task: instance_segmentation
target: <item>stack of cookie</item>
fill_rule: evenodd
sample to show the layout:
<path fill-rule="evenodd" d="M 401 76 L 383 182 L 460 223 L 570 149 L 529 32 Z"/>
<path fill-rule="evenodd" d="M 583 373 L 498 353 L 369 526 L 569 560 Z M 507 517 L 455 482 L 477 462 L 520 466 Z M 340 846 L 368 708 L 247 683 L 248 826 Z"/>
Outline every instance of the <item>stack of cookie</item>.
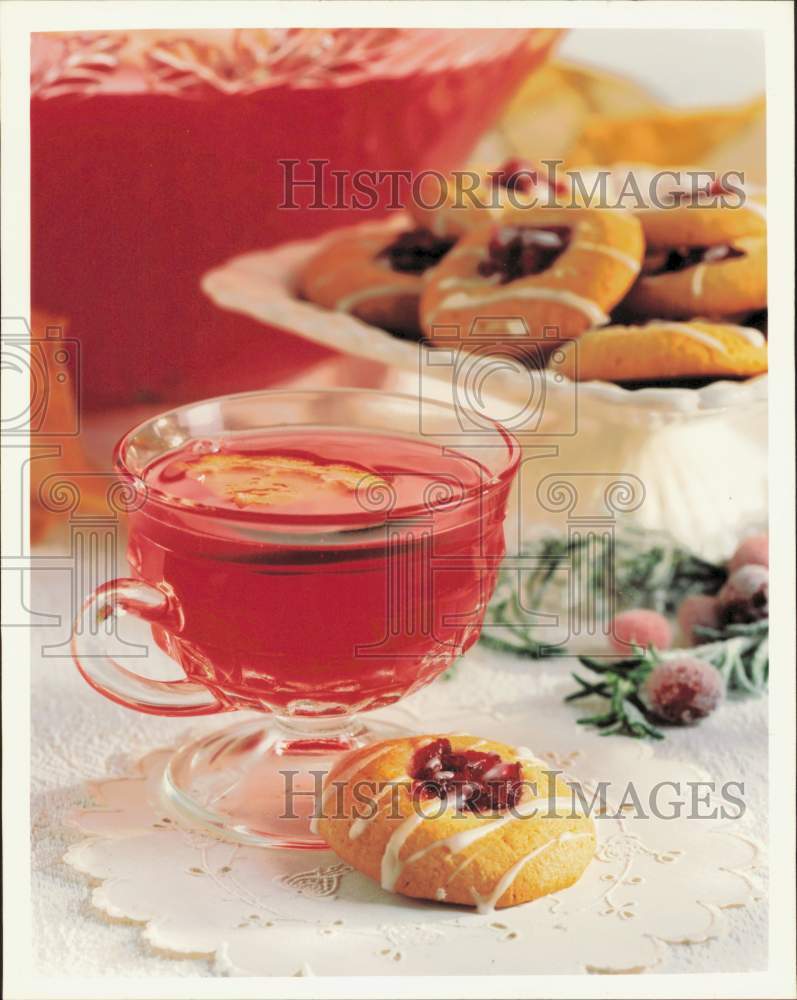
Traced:
<path fill-rule="evenodd" d="M 636 325 L 615 325 L 589 330 L 583 340 L 565 347 L 565 371 L 571 378 L 585 380 L 597 379 L 622 383 L 631 388 L 653 384 L 695 386 L 718 379 L 744 379 L 767 371 L 765 327 L 767 298 L 766 253 L 766 208 L 763 193 L 747 191 L 743 203 L 731 207 L 710 193 L 672 208 L 645 208 L 635 214 L 643 230 L 646 250 L 639 275 L 616 310 L 616 316 Z"/>
<path fill-rule="evenodd" d="M 400 336 L 450 345 L 484 333 L 523 345 L 530 363 L 542 363 L 557 348 L 557 366 L 574 380 L 607 380 L 634 388 L 647 385 L 698 385 L 718 379 L 744 379 L 767 371 L 766 339 L 761 327 L 767 301 L 765 196 L 759 191 L 746 191 L 731 199 L 721 187 L 708 186 L 697 195 L 677 197 L 664 207 L 591 207 L 564 181 L 514 159 L 482 174 L 473 197 L 464 199 L 453 181 L 441 205 L 431 210 L 425 198 L 406 208 L 413 221 L 398 232 L 393 222 L 365 235 L 351 231 L 334 238 L 308 263 L 300 283 L 303 297 L 327 308 L 345 312 Z"/>

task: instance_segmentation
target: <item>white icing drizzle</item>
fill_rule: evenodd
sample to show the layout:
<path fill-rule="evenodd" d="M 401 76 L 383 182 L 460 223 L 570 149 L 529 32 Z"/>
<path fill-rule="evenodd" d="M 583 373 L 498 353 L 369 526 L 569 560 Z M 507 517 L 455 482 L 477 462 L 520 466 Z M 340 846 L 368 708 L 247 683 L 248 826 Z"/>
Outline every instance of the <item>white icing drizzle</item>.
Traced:
<path fill-rule="evenodd" d="M 427 818 L 421 805 L 416 812 L 415 808 L 394 830 L 387 843 L 381 861 L 380 872 L 382 888 L 388 891 L 393 891 L 403 870 L 404 866 L 399 860 L 399 853 L 409 837 L 420 824 Z"/>
<path fill-rule="evenodd" d="M 440 802 L 436 799 L 426 803 L 416 803 L 413 811 L 398 824 L 387 841 L 380 864 L 380 878 L 382 887 L 388 891 L 393 891 L 407 865 L 416 861 L 437 848 L 447 848 L 455 855 L 510 822 L 542 814 L 549 816 L 563 810 L 570 816 L 584 814 L 577 811 L 572 797 L 560 796 L 556 797 L 544 796 L 525 801 L 496 819 L 457 833 L 437 841 L 413 853 L 402 862 L 398 859 L 402 849 L 411 835 L 423 821 L 440 815 Z M 375 815 L 370 817 L 355 819 L 349 830 L 349 839 L 356 839 Z M 374 757 L 366 757 L 361 763 L 337 776 L 337 780 L 346 780 Z M 521 747 L 516 750 L 517 757 L 526 752 L 529 756 L 521 759 L 535 759 L 528 748 Z M 480 738 L 467 749 L 473 750 L 489 741 Z M 382 798 L 390 787 L 379 792 L 378 800 Z M 469 862 L 470 858 L 466 858 L 456 871 Z M 426 808 L 433 809 L 431 816 L 427 815 Z M 326 798 L 329 790 L 325 790 L 322 801 Z"/>
<path fill-rule="evenodd" d="M 492 912 L 496 904 L 510 887 L 527 863 L 553 846 L 592 836 L 587 832 L 575 833 L 570 831 L 566 831 L 546 842 L 528 853 L 511 866 L 497 882 L 492 892 L 486 897 L 481 897 L 475 889 L 471 886 L 471 893 L 476 904 L 478 912 L 484 914 Z"/>
<path fill-rule="evenodd" d="M 666 328 L 679 332 L 693 340 L 701 342 L 712 348 L 724 353 L 726 353 L 726 345 L 719 339 L 701 330 L 687 324 L 677 323 L 667 323 Z"/>
<path fill-rule="evenodd" d="M 705 274 L 706 264 L 700 264 L 694 268 L 691 283 L 691 292 L 694 297 L 699 297 L 702 295 L 703 281 Z"/>
<path fill-rule="evenodd" d="M 427 323 L 431 324 L 436 314 L 445 309 L 468 308 L 474 306 L 488 304 L 506 299 L 548 300 L 562 303 L 586 315 L 593 325 L 602 325 L 608 322 L 609 318 L 594 301 L 567 290 L 533 286 L 513 287 L 514 283 L 510 283 L 498 291 L 476 296 L 471 296 L 464 292 L 457 292 L 444 298 L 427 319 Z"/>
<path fill-rule="evenodd" d="M 475 843 L 511 822 L 539 815 L 549 816 L 560 809 L 567 810 L 568 816 L 574 814 L 583 817 L 583 813 L 574 811 L 574 802 L 572 798 L 558 797 L 551 799 L 546 796 L 528 800 L 496 819 L 454 834 L 434 842 L 415 852 L 407 858 L 405 864 L 414 863 L 438 848 L 449 848 L 452 854 L 456 855 Z"/>
<path fill-rule="evenodd" d="M 641 262 L 614 247 L 589 241 L 578 240 L 571 244 L 572 248 L 601 253 L 619 261 L 631 270 L 635 274 L 639 272 L 641 266 Z"/>
<path fill-rule="evenodd" d="M 525 746 L 517 746 L 515 749 L 515 756 L 520 760 L 529 763 L 536 764 L 543 767 L 548 767 L 547 763 L 536 756 L 531 749 Z"/>
<path fill-rule="evenodd" d="M 353 307 L 367 300 L 383 296 L 397 294 L 410 294 L 411 290 L 406 285 L 386 284 L 362 289 L 340 298 L 333 307 L 336 312 L 350 312 Z"/>
<path fill-rule="evenodd" d="M 359 838 L 371 822 L 377 817 L 382 800 L 391 793 L 398 783 L 409 780 L 407 774 L 391 781 L 385 788 L 384 787 L 372 801 L 373 806 L 375 807 L 372 815 L 355 818 L 350 827 L 348 832 L 348 836 L 351 841 Z"/>
<path fill-rule="evenodd" d="M 329 782 L 322 792 L 319 811 L 323 814 L 326 805 L 341 783 L 345 783 L 358 771 L 393 749 L 393 745 L 378 744 L 371 752 L 363 755 L 358 754 L 354 762 L 337 773 L 329 775 L 325 782 Z M 314 834 L 318 834 L 318 819 L 314 817 L 310 824 L 310 831 Z"/>
<path fill-rule="evenodd" d="M 485 246 L 464 245 L 453 249 L 447 254 L 447 259 L 462 258 L 472 256 L 480 260 L 486 259 L 488 255 L 488 251 Z"/>
<path fill-rule="evenodd" d="M 489 847 L 489 844 L 484 844 L 466 856 L 450 873 L 442 884 L 447 887 L 460 872 L 477 858 Z"/>
<path fill-rule="evenodd" d="M 759 329 L 739 326 L 734 328 L 740 336 L 747 340 L 750 344 L 756 347 L 763 347 L 766 343 L 766 339 Z"/>
<path fill-rule="evenodd" d="M 486 285 L 495 285 L 499 284 L 501 275 L 495 274 L 488 277 L 458 277 L 454 276 L 441 279 L 438 285 L 440 289 L 473 287 L 483 287 Z"/>

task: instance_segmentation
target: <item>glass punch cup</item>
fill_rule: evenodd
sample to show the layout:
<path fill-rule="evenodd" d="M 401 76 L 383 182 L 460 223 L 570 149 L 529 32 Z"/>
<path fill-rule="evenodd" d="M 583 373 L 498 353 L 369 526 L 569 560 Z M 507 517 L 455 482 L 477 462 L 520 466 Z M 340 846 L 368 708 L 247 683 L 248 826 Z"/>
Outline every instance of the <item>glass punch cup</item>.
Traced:
<path fill-rule="evenodd" d="M 461 412 L 444 404 L 371 391 L 341 389 L 246 393 L 190 404 L 149 420 L 128 433 L 117 446 L 116 465 L 133 498 L 127 513 L 129 577 L 104 583 L 86 601 L 75 625 L 72 655 L 88 684 L 120 705 L 146 713 L 179 717 L 238 711 L 232 724 L 211 730 L 176 751 L 165 770 L 160 791 L 166 807 L 181 820 L 239 842 L 297 848 L 323 846 L 309 828 L 318 778 L 339 754 L 369 741 L 357 714 L 388 705 L 432 681 L 477 640 L 505 548 L 503 521 L 519 458 L 518 442 L 502 427 L 479 418 L 477 432 L 463 432 Z M 156 643 L 185 673 L 177 680 L 155 680 L 138 667 L 143 660 L 116 654 L 129 615 L 149 625 L 144 653 Z"/>

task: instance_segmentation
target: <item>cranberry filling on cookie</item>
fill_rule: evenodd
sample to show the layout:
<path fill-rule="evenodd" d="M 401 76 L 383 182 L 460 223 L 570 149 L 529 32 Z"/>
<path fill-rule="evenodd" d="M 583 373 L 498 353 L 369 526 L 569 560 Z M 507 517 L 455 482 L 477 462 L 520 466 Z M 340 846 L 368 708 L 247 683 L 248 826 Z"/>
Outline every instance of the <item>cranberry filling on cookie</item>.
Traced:
<path fill-rule="evenodd" d="M 399 272 L 418 275 L 438 264 L 453 246 L 456 240 L 438 237 L 428 230 L 422 228 L 402 233 L 378 254 L 378 258 L 386 260 L 392 269 Z"/>
<path fill-rule="evenodd" d="M 500 275 L 502 284 L 527 276 L 543 272 L 551 266 L 568 245 L 571 231 L 566 227 L 556 226 L 542 228 L 501 226 L 497 228 L 488 246 L 488 257 L 479 263 L 478 271 L 482 276 L 489 277 L 496 274 Z"/>
<path fill-rule="evenodd" d="M 499 755 L 491 752 L 475 750 L 453 751 L 450 741 L 445 738 L 439 738 L 420 748 L 414 753 L 410 774 L 414 781 L 416 793 L 425 798 L 436 797 L 443 799 L 454 796 L 458 803 L 474 812 L 493 811 L 511 808 L 518 802 L 522 789 L 521 764 L 504 762 Z"/>
<path fill-rule="evenodd" d="M 510 158 L 499 169 L 490 173 L 493 187 L 500 187 L 525 193 L 531 191 L 538 181 L 538 173 L 533 164 L 520 158 Z"/>
<path fill-rule="evenodd" d="M 678 271 L 701 264 L 716 263 L 744 256 L 744 252 L 727 245 L 716 245 L 711 247 L 678 248 L 655 250 L 649 250 L 646 254 L 642 269 L 642 275 L 655 275 Z"/>

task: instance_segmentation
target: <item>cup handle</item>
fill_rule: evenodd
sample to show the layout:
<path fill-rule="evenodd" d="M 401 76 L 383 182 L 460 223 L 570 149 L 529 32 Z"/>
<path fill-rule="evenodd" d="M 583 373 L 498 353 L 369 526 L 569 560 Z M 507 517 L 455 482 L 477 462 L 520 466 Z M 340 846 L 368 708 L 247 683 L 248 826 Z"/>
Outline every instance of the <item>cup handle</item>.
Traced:
<path fill-rule="evenodd" d="M 189 680 L 161 681 L 140 676 L 114 660 L 107 652 L 107 640 L 112 631 L 106 624 L 124 614 L 131 614 L 145 621 L 178 631 L 182 624 L 182 614 L 176 598 L 166 587 L 157 587 L 133 578 L 121 578 L 100 585 L 83 605 L 74 626 L 71 645 L 73 658 L 84 679 L 97 691 L 118 704 L 145 713 L 178 716 L 206 715 L 226 711 L 226 707 L 203 685 Z"/>

